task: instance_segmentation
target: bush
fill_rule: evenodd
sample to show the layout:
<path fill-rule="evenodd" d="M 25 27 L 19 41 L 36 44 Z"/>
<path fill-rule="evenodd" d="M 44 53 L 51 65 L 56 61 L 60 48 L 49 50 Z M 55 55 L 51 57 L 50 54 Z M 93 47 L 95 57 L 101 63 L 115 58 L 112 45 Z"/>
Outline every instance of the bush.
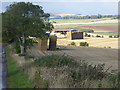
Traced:
<path fill-rule="evenodd" d="M 39 59 L 35 60 L 34 64 L 40 66 L 50 67 L 54 67 L 59 66 L 57 67 L 66 66 L 72 66 L 73 67 L 77 65 L 77 61 L 76 63 L 72 58 L 68 58 L 70 57 L 64 55 L 60 56 L 56 55 L 52 55 L 50 56 L 46 56 Z"/>
<path fill-rule="evenodd" d="M 34 56 L 26 55 L 23 57 L 27 60 L 36 58 Z"/>
<path fill-rule="evenodd" d="M 92 88 L 94 87 L 107 88 L 105 87 L 114 88 L 112 87 L 117 88 L 118 86 L 118 78 L 117 73 L 108 71 L 111 68 L 109 68 L 105 70 L 105 64 L 91 65 L 84 61 L 80 61 L 79 63 L 72 58 L 67 57 L 69 56 L 62 55 L 60 56 L 56 55 L 52 55 L 50 56 L 46 56 L 38 59 L 33 62 L 33 65 L 37 67 L 39 67 L 38 68 L 37 72 L 35 76 L 35 80 L 37 87 L 42 87 L 49 88 L 49 81 L 54 86 L 56 82 L 60 82 L 65 83 L 68 88 L 86 88 L 90 87 Z M 60 83 L 59 84 L 62 88 L 62 84 Z M 58 79 L 59 77 L 59 81 Z M 52 82 L 51 80 L 52 78 Z M 63 86 L 64 88 L 64 85 Z"/>
<path fill-rule="evenodd" d="M 115 38 L 119 38 L 119 35 L 115 36 L 113 37 Z"/>
<path fill-rule="evenodd" d="M 89 37 L 92 35 L 87 35 Z"/>
<path fill-rule="evenodd" d="M 109 35 L 109 38 L 112 38 L 112 35 Z"/>
<path fill-rule="evenodd" d="M 80 42 L 80 46 L 88 46 L 90 45 L 86 42 Z"/>
<path fill-rule="evenodd" d="M 14 48 L 17 54 L 19 54 L 21 50 L 20 49 L 19 41 L 17 40 L 15 40 L 12 44 L 12 45 Z"/>
<path fill-rule="evenodd" d="M 100 35 L 96 35 L 96 37 L 102 37 Z"/>
<path fill-rule="evenodd" d="M 75 42 L 71 42 L 71 44 L 69 44 L 75 46 L 76 45 Z"/>

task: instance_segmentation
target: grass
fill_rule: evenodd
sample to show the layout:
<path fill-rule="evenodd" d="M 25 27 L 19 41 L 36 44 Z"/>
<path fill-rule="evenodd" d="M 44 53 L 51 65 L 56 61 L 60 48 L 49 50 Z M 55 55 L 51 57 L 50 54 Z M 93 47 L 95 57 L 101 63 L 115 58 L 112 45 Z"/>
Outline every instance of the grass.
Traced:
<path fill-rule="evenodd" d="M 40 67 L 55 67 L 58 66 L 56 67 L 67 66 L 65 65 L 69 66 L 73 66 L 78 64 L 73 60 L 74 59 L 67 57 L 69 56 L 61 55 L 63 56 L 54 55 L 50 55 L 52 56 L 47 56 L 46 58 L 46 56 L 39 59 L 34 62 L 33 65 L 36 65 Z"/>
<path fill-rule="evenodd" d="M 8 88 L 33 88 L 33 83 L 28 80 L 28 75 L 24 73 L 21 69 L 13 59 L 10 55 L 10 49 L 8 45 L 6 48 L 7 58 L 6 56 L 7 60 L 8 74 Z"/>
<path fill-rule="evenodd" d="M 50 56 L 46 56 L 38 59 L 33 62 L 32 65 L 37 67 L 37 70 L 35 76 L 35 80 L 37 87 L 47 88 L 51 87 L 55 87 L 55 86 L 59 88 L 67 87 L 68 88 L 102 88 L 117 88 L 118 86 L 118 74 L 116 73 L 114 73 L 108 69 L 106 70 L 104 69 L 105 65 L 106 64 L 90 65 L 87 62 L 81 61 L 79 63 L 72 58 L 69 57 L 64 55 L 60 56 L 56 55 L 52 55 Z"/>

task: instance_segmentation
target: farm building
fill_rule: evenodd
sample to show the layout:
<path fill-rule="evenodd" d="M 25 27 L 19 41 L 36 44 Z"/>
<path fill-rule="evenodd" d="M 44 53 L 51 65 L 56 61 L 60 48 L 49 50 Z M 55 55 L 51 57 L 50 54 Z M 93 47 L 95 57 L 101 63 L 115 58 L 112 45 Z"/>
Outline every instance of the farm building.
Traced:
<path fill-rule="evenodd" d="M 78 39 L 83 39 L 83 32 L 79 32 L 78 30 L 70 29 L 53 29 L 52 33 L 51 34 L 51 35 L 55 35 L 59 38 L 68 38 L 69 40 Z"/>

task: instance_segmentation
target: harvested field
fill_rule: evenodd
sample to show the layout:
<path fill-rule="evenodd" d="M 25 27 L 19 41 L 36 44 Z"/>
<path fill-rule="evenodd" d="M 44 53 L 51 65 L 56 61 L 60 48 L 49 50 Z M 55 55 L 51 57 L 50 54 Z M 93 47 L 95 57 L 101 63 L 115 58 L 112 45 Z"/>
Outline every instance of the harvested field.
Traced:
<path fill-rule="evenodd" d="M 97 30 L 110 31 L 117 32 L 118 30 L 118 26 L 116 25 L 112 25 L 114 26 L 78 26 L 81 28 L 88 28 Z"/>
<path fill-rule="evenodd" d="M 35 56 L 37 59 L 37 57 L 39 58 L 43 56 L 48 56 L 53 54 L 60 55 L 64 55 L 62 54 L 69 55 L 71 58 L 72 56 L 75 60 L 79 62 L 80 60 L 84 60 L 90 64 L 96 65 L 101 63 L 102 65 L 103 63 L 107 66 L 105 67 L 106 69 L 109 68 L 111 66 L 113 67 L 109 69 L 112 69 L 110 70 L 114 69 L 118 69 L 118 51 L 117 49 L 103 48 L 88 47 L 84 47 L 68 46 L 59 46 L 60 48 L 59 50 L 51 51 L 40 51 L 37 46 L 38 45 L 34 45 L 34 47 L 33 47 L 27 51 L 28 54 L 32 56 Z"/>
<path fill-rule="evenodd" d="M 79 43 L 82 42 L 88 42 L 89 43 L 89 47 L 97 47 L 102 48 L 106 47 L 106 48 L 110 47 L 116 49 L 118 49 L 118 38 L 86 38 L 82 39 L 71 40 L 63 39 L 57 39 L 57 45 L 59 45 L 66 46 L 72 42 L 75 42 L 76 46 L 79 46 Z"/>

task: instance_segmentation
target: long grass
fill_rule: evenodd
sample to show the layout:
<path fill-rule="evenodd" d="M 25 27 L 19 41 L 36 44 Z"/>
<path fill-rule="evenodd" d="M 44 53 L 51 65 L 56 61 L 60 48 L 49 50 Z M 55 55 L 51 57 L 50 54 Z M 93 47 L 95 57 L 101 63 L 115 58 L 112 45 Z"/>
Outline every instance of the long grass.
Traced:
<path fill-rule="evenodd" d="M 24 73 L 21 69 L 13 59 L 10 55 L 10 49 L 8 45 L 6 48 L 7 58 L 6 56 L 7 60 L 7 64 L 8 72 L 8 78 L 7 76 L 8 80 L 8 88 L 33 88 L 33 83 L 28 80 L 28 75 Z"/>
<path fill-rule="evenodd" d="M 40 81 L 39 83 L 44 87 L 51 88 L 49 87 L 65 88 L 63 87 L 72 88 L 118 88 L 118 76 L 117 72 L 113 73 L 112 71 L 109 71 L 109 69 L 105 70 L 105 64 L 91 65 L 84 61 L 80 61 L 79 63 L 72 58 L 69 57 L 64 55 L 60 56 L 56 55 L 52 55 L 50 56 L 46 56 L 36 60 L 32 64 L 32 65 L 37 67 L 38 68 L 36 72 L 35 80 L 36 86 L 37 84 L 37 82 Z M 40 85 L 39 85 L 36 87 L 40 87 Z"/>

